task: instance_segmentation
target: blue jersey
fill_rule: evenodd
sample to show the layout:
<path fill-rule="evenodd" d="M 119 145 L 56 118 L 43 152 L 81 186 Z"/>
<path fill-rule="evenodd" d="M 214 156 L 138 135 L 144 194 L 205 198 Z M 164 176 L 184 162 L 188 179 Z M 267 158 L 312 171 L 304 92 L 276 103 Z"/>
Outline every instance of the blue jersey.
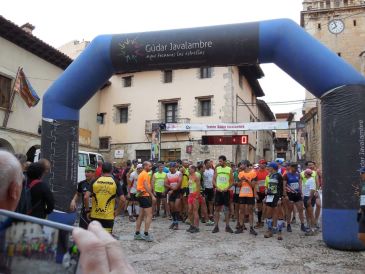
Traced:
<path fill-rule="evenodd" d="M 287 172 L 284 176 L 284 180 L 287 181 L 287 185 L 286 190 L 288 193 L 300 193 L 300 184 L 299 186 L 300 175 L 298 172 L 294 173 Z"/>

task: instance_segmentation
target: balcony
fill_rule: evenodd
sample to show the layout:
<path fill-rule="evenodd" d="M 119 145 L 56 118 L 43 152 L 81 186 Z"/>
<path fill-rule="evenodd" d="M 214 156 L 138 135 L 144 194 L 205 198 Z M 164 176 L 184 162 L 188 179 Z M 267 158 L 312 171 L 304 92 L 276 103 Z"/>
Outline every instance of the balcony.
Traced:
<path fill-rule="evenodd" d="M 145 125 L 145 133 L 147 134 L 151 134 L 153 130 L 158 128 L 160 123 L 165 123 L 165 121 L 164 119 L 161 119 L 157 120 L 146 120 Z M 190 122 L 190 118 L 177 118 L 176 121 L 176 123 L 181 124 L 189 124 Z M 165 131 L 162 133 L 185 133 L 190 132 L 187 130 L 183 130 L 185 131 L 175 131 L 173 132 Z"/>

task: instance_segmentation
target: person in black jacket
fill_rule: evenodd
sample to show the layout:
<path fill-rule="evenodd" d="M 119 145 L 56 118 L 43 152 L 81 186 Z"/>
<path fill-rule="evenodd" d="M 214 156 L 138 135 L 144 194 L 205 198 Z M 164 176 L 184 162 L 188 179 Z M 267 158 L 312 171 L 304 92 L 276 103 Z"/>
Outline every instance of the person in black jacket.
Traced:
<path fill-rule="evenodd" d="M 29 213 L 32 216 L 45 219 L 47 215 L 53 211 L 54 207 L 54 198 L 52 193 L 46 183 L 42 182 L 41 178 L 45 171 L 44 166 L 40 162 L 36 163 L 31 163 L 27 170 L 28 186 L 30 188 L 31 198 L 31 203 L 32 207 Z"/>

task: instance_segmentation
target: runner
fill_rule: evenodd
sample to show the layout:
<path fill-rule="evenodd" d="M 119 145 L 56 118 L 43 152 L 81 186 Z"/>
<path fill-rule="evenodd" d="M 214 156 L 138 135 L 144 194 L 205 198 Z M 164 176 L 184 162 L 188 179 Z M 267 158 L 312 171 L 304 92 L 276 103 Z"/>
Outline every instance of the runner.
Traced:
<path fill-rule="evenodd" d="M 189 176 L 189 161 L 187 160 L 183 160 L 182 163 L 182 167 L 180 168 L 180 172 L 182 175 L 181 191 L 182 195 L 182 200 L 181 213 L 183 222 L 185 222 L 188 218 L 188 202 L 189 188 L 188 184 Z"/>
<path fill-rule="evenodd" d="M 137 188 L 138 175 L 142 172 L 143 168 L 142 164 L 138 164 L 136 167 L 136 170 L 135 170 L 131 173 L 127 179 L 128 181 L 128 194 L 127 198 L 128 202 L 127 210 L 129 215 L 129 221 L 134 222 L 136 221 L 133 216 L 134 215 L 138 217 L 140 212 L 140 209 L 137 197 L 136 198 Z M 134 213 L 133 211 L 134 208 Z"/>
<path fill-rule="evenodd" d="M 70 209 L 72 212 L 76 211 L 78 198 L 81 197 L 82 206 L 80 214 L 79 225 L 82 228 L 87 229 L 89 222 L 86 211 L 92 206 L 91 202 L 92 202 L 90 198 L 86 207 L 84 201 L 84 197 L 86 193 L 89 189 L 91 184 L 94 179 L 95 173 L 95 168 L 91 167 L 92 166 L 88 166 L 86 167 L 85 168 L 85 175 L 86 179 L 82 181 L 80 181 L 77 185 L 77 190 L 72 200 L 70 205 Z"/>
<path fill-rule="evenodd" d="M 316 202 L 315 191 L 316 193 L 316 185 L 312 170 L 308 168 L 304 171 L 305 181 L 303 181 L 303 193 L 304 199 L 303 197 L 306 214 L 306 218 L 308 223 L 308 227 L 306 233 L 307 237 L 308 236 L 314 235 L 316 231 L 315 226 L 315 219 L 313 215 L 313 208 Z"/>
<path fill-rule="evenodd" d="M 151 179 L 149 173 L 152 167 L 151 163 L 146 160 L 143 164 L 143 171 L 139 174 L 137 184 L 137 195 L 141 211 L 136 223 L 136 231 L 134 237 L 135 240 L 144 240 L 149 242 L 153 241 L 153 237 L 148 233 L 152 219 L 152 214 L 153 216 L 152 207 L 152 203 L 156 201 L 156 199 L 152 192 Z M 140 233 L 140 230 L 143 219 L 145 222 L 145 228 L 143 237 Z"/>
<path fill-rule="evenodd" d="M 191 225 L 187 231 L 191 233 L 195 233 L 199 232 L 199 204 L 202 204 L 203 200 L 200 192 L 201 186 L 201 182 L 200 184 L 201 179 L 199 175 L 198 176 L 197 168 L 193 165 L 192 164 L 189 168 L 189 192 L 188 201 L 189 211 L 190 221 Z"/>
<path fill-rule="evenodd" d="M 84 197 L 84 203 L 85 205 L 89 204 L 90 196 L 92 199 L 92 205 L 90 215 L 91 220 L 98 220 L 107 232 L 112 233 L 114 222 L 115 217 L 119 215 L 122 209 L 125 202 L 125 198 L 122 191 L 121 185 L 114 180 L 112 176 L 112 164 L 108 162 L 104 162 L 102 165 L 102 175 L 95 182 L 91 183 L 90 188 L 86 193 Z M 90 210 L 86 210 L 87 214 Z"/>
<path fill-rule="evenodd" d="M 156 198 L 157 202 L 156 200 L 155 214 L 157 217 L 160 216 L 159 212 L 161 204 L 161 201 L 164 209 L 164 213 L 163 218 L 166 218 L 166 192 L 165 185 L 167 182 L 167 175 L 164 171 L 163 173 L 164 167 L 163 163 L 159 163 L 158 166 L 158 170 L 157 172 L 153 174 L 152 181 L 153 186 L 154 184 L 154 190 Z"/>
<path fill-rule="evenodd" d="M 180 217 L 181 193 L 181 186 L 182 176 L 180 172 L 176 170 L 176 164 L 177 163 L 174 162 L 170 163 L 170 171 L 167 175 L 167 182 L 165 186 L 168 190 L 168 197 L 171 215 L 172 215 L 172 221 L 173 221 L 169 228 L 171 229 L 178 230 L 178 222 Z"/>
<path fill-rule="evenodd" d="M 278 233 L 278 240 L 283 240 L 282 234 L 282 230 L 284 223 L 281 204 L 281 200 L 284 195 L 286 195 L 285 190 L 283 186 L 283 179 L 281 175 L 278 171 L 278 166 L 275 162 L 268 163 L 268 168 L 269 174 L 266 179 L 267 196 L 266 197 L 266 209 L 267 223 L 268 229 L 264 236 L 265 238 L 269 238 L 273 236 L 273 232 Z"/>
<path fill-rule="evenodd" d="M 226 226 L 225 231 L 233 234 L 233 231 L 229 225 L 230 213 L 230 195 L 229 190 L 233 183 L 233 176 L 232 169 L 226 165 L 226 157 L 223 155 L 219 157 L 219 164 L 216 168 L 215 173 L 213 179 L 213 184 L 216 189 L 215 202 L 216 207 L 215 214 L 215 226 L 212 233 L 216 233 L 219 232 L 219 225 L 220 213 L 222 209 L 225 214 L 225 220 Z"/>
<path fill-rule="evenodd" d="M 244 218 L 247 213 L 249 216 L 250 230 L 250 234 L 257 236 L 257 232 L 254 230 L 253 223 L 253 214 L 255 203 L 255 197 L 257 197 L 256 191 L 256 187 L 257 175 L 255 171 L 249 168 L 250 164 L 249 160 L 243 160 L 241 164 L 242 171 L 240 171 L 238 176 L 239 180 L 238 186 L 240 187 L 239 200 L 240 207 L 239 208 L 239 222 L 240 226 L 235 232 L 236 234 L 243 233 L 244 227 L 243 229 Z"/>
<path fill-rule="evenodd" d="M 287 232 L 292 232 L 291 225 L 292 215 L 294 207 L 294 204 L 299 214 L 299 218 L 301 222 L 301 231 L 305 232 L 303 209 L 302 193 L 300 181 L 300 175 L 298 171 L 298 164 L 292 163 L 290 165 L 290 169 L 283 177 L 284 183 L 284 187 L 286 190 L 287 196 L 284 196 L 287 210 L 286 214 L 287 228 Z"/>
<path fill-rule="evenodd" d="M 208 211 L 210 222 L 214 224 L 213 209 L 214 190 L 213 185 L 214 170 L 211 165 L 211 161 L 207 158 L 204 162 L 205 168 L 203 175 L 203 181 L 205 190 L 204 190 L 206 202 L 208 207 Z"/>
<path fill-rule="evenodd" d="M 320 183 L 321 180 L 319 179 L 321 178 L 320 173 L 321 172 L 317 171 L 316 165 L 314 161 L 308 161 L 304 164 L 306 165 L 306 169 L 311 169 L 312 171 L 312 176 L 314 179 L 316 186 L 316 191 L 314 195 L 315 199 L 315 207 L 316 205 L 315 212 L 315 220 L 316 228 L 318 229 L 320 228 L 319 223 L 319 219 L 321 211 L 321 201 L 320 196 L 318 191 L 319 191 L 321 186 Z M 302 182 L 303 186 L 305 184 L 307 179 L 303 171 L 302 170 L 301 175 Z"/>
<path fill-rule="evenodd" d="M 265 191 L 266 191 L 265 182 L 266 178 L 269 174 L 269 173 L 266 168 L 267 163 L 265 159 L 261 159 L 259 162 L 259 166 L 257 170 L 256 169 L 257 179 L 257 185 L 256 189 L 257 195 L 256 203 L 257 211 L 258 222 L 256 224 L 255 228 L 260 228 L 264 227 L 264 222 L 261 221 L 265 218 L 265 211 L 266 207 L 263 203 L 263 199 L 264 200 L 266 196 Z"/>

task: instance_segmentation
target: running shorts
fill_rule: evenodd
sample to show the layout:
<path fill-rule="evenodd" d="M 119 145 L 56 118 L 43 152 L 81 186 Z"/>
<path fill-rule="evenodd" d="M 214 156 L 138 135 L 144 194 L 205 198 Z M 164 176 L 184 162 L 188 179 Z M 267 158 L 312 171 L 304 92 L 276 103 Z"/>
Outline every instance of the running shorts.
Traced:
<path fill-rule="evenodd" d="M 205 194 L 206 199 L 208 202 L 212 202 L 214 198 L 214 192 L 213 188 L 205 188 L 204 192 Z"/>
<path fill-rule="evenodd" d="M 301 193 L 287 193 L 289 200 L 290 201 L 296 203 L 303 200 L 302 199 Z"/>
<path fill-rule="evenodd" d="M 138 201 L 141 208 L 148 208 L 152 207 L 152 202 L 150 197 L 148 196 L 142 196 L 138 198 Z"/>
<path fill-rule="evenodd" d="M 194 192 L 196 193 L 190 193 L 188 197 L 188 204 L 194 204 L 197 199 L 200 205 L 201 204 L 203 200 L 202 195 L 201 197 L 200 193 L 198 193 Z"/>
<path fill-rule="evenodd" d="M 253 197 L 239 197 L 239 204 L 250 205 L 254 205 L 255 203 L 255 198 Z"/>
<path fill-rule="evenodd" d="M 230 203 L 230 193 L 228 191 L 224 192 L 216 191 L 215 200 L 215 205 L 218 206 L 224 206 L 222 205 L 229 207 Z"/>

